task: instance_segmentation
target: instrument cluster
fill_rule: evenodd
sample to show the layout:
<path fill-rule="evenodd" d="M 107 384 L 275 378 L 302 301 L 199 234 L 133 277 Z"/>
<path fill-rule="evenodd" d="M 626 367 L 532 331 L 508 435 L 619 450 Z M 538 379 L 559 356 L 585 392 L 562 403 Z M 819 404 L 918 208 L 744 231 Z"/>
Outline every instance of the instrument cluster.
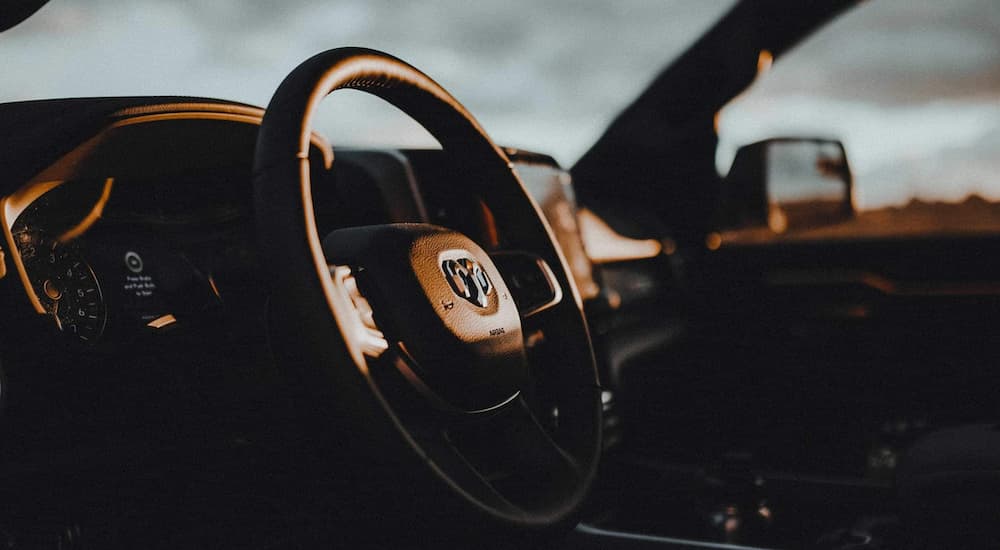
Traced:
<path fill-rule="evenodd" d="M 107 320 L 107 308 L 101 286 L 93 269 L 85 258 L 79 247 L 73 244 L 63 244 L 40 230 L 24 229 L 13 235 L 26 275 L 35 298 L 60 332 L 84 342 L 95 342 L 102 336 Z"/>
<path fill-rule="evenodd" d="M 249 271 L 249 257 L 246 213 L 237 204 L 215 201 L 219 208 L 193 216 L 164 216 L 170 210 L 169 195 L 153 190 L 163 185 L 146 183 L 146 197 L 136 196 L 137 182 L 120 182 L 68 181 L 44 190 L 16 209 L 7 204 L 5 212 L 16 211 L 16 220 L 5 230 L 25 291 L 36 313 L 48 318 L 50 325 L 63 341 L 93 349 L 138 342 L 145 345 L 162 334 L 204 329 L 223 306 L 219 280 L 231 277 L 233 270 Z M 218 182 L 205 181 L 206 188 Z"/>

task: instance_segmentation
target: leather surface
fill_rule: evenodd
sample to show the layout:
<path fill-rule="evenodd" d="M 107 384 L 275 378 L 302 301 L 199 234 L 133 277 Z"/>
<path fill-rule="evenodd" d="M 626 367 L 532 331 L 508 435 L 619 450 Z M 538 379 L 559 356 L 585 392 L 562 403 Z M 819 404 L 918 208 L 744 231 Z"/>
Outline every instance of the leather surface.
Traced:
<path fill-rule="evenodd" d="M 431 79 L 398 59 L 371 50 L 348 48 L 324 52 L 304 62 L 287 77 L 268 106 L 258 139 L 254 170 L 255 199 L 259 239 L 273 285 L 272 305 L 279 332 L 285 337 L 286 364 L 315 405 L 329 410 L 328 420 L 371 443 L 368 447 L 352 446 L 352 451 L 376 453 L 362 460 L 396 464 L 414 487 L 412 497 L 404 499 L 418 507 L 413 511 L 422 523 L 431 514 L 451 525 L 477 525 L 469 534 L 499 533 L 509 537 L 571 527 L 596 470 L 600 447 L 600 400 L 593 359 L 578 292 L 568 278 L 565 259 L 553 243 L 552 234 L 504 155 L 463 107 Z M 364 358 L 346 343 L 337 320 L 348 313 L 335 297 L 324 251 L 314 222 L 307 140 L 318 105 L 332 91 L 346 88 L 361 90 L 380 97 L 404 111 L 434 135 L 455 162 L 454 178 L 447 183 L 463 196 L 482 198 L 493 210 L 507 246 L 532 250 L 554 267 L 558 282 L 568 293 L 562 307 L 548 311 L 551 347 L 544 359 L 546 374 L 553 380 L 551 390 L 560 405 L 560 444 L 579 466 L 576 482 L 524 487 L 520 491 L 535 495 L 513 507 L 508 503 L 496 506 L 465 491 L 470 486 L 454 479 L 450 467 L 429 458 L 409 436 L 403 420 L 393 412 L 370 377 Z M 424 484 L 428 471 L 439 477 L 437 484 Z M 374 499 L 380 508 L 389 504 L 383 494 Z M 441 481 L 452 490 L 441 495 Z M 430 470 L 414 469 L 422 460 Z M 418 504 L 433 502 L 432 510 Z M 421 496 L 432 491 L 437 497 Z"/>

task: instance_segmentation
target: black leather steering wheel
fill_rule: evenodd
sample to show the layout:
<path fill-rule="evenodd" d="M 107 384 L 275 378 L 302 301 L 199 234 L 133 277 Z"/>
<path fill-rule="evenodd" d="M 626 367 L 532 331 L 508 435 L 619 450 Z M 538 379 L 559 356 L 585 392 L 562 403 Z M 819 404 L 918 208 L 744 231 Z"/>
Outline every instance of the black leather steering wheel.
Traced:
<path fill-rule="evenodd" d="M 506 157 L 463 106 L 433 80 L 401 60 L 374 50 L 346 48 L 326 51 L 302 63 L 280 84 L 263 117 L 254 160 L 254 193 L 260 249 L 271 283 L 271 325 L 281 368 L 302 392 L 302 406 L 309 407 L 317 446 L 328 448 L 330 480 L 347 480 L 352 506 L 370 507 L 368 512 L 351 515 L 353 522 L 375 517 L 383 532 L 461 535 L 473 538 L 545 535 L 572 526 L 595 473 L 601 448 L 601 403 L 594 359 L 578 293 L 549 228 Z M 426 128 L 443 146 L 455 178 L 421 184 L 450 202 L 452 228 L 424 223 L 349 227 L 319 236 L 313 214 L 309 152 L 313 120 L 319 103 L 333 91 L 348 88 L 369 92 L 396 106 Z"/>

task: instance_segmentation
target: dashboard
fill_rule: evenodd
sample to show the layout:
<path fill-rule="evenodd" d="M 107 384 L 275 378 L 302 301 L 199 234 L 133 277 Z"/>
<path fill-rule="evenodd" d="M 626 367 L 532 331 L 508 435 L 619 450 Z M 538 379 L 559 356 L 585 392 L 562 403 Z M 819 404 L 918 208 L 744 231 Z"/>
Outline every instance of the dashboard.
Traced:
<path fill-rule="evenodd" d="M 0 204 L 0 248 L 6 273 L 0 280 L 0 300 L 5 306 L 0 321 L 0 400 L 2 407 L 0 462 L 6 486 L 24 488 L 4 493 L 14 509 L 32 510 L 32 494 L 96 495 L 128 510 L 148 505 L 111 487 L 91 489 L 50 488 L 52 479 L 75 479 L 78 471 L 119 471 L 133 463 L 170 477 L 191 452 L 208 453 L 229 478 L 246 469 L 247 454 L 268 446 L 261 441 L 296 436 L 268 434 L 268 426 L 306 426 L 308 421 L 298 418 L 287 377 L 276 358 L 294 354 L 274 343 L 269 285 L 260 251 L 253 207 L 252 162 L 262 110 L 227 104 L 159 103 L 104 112 L 85 132 L 63 117 L 57 134 L 30 139 L 32 145 L 44 142 L 51 153 L 42 166 L 37 152 L 22 152 L 24 164 L 12 159 L 17 142 L 0 155 L 0 166 L 8 175 Z M 434 223 L 459 229 L 485 248 L 505 246 L 490 208 L 471 209 L 431 183 L 462 181 L 444 150 L 378 150 L 337 148 L 335 164 L 331 147 L 315 135 L 310 153 L 316 226 L 321 234 L 357 225 L 408 222 Z M 570 178 L 550 157 L 507 148 L 506 153 L 554 231 L 585 303 L 598 296 L 597 278 L 582 242 Z M 86 104 L 62 105 L 66 113 L 87 112 Z M 93 522 L 103 522 L 109 512 L 98 507 Z M 213 491 L 210 479 L 195 490 Z M 264 497 L 246 494 L 247 503 Z"/>
<path fill-rule="evenodd" d="M 137 347 L 152 351 L 159 345 L 176 346 L 179 339 L 220 339 L 224 327 L 233 327 L 232 316 L 260 318 L 266 316 L 266 295 L 255 247 L 250 170 L 260 110 L 193 104 L 164 105 L 119 111 L 91 138 L 83 140 L 4 199 L 2 212 L 10 269 L 20 278 L 27 301 L 34 313 L 45 318 L 48 332 L 74 353 L 104 353 Z M 496 224 L 487 206 L 472 214 L 453 207 L 451 196 L 424 192 L 420 181 L 453 177 L 444 150 L 385 151 L 338 149 L 336 167 L 329 172 L 332 149 L 317 136 L 313 141 L 314 203 L 321 234 L 346 226 L 401 222 L 426 222 L 458 226 L 487 246 L 498 246 Z M 507 149 L 525 185 L 548 218 L 585 299 L 598 294 L 592 268 L 581 239 L 569 177 L 550 157 Z"/>
<path fill-rule="evenodd" d="M 117 107 L 86 124 L 69 119 L 90 111 L 90 100 L 58 101 L 59 118 L 25 125 L 25 140 L 10 139 L 0 161 L 5 177 L 0 183 L 0 302 L 6 307 L 0 323 L 0 395 L 3 399 L 0 457 L 5 500 L 19 516 L 0 518 L 0 542 L 6 525 L 33 530 L 37 494 L 59 494 L 74 523 L 111 530 L 132 528 L 121 516 L 156 517 L 152 493 L 197 506 L 235 486 L 248 507 L 275 506 L 273 499 L 296 493 L 281 480 L 253 480 L 256 471 L 281 471 L 311 457 L 288 447 L 307 440 L 316 420 L 295 403 L 301 389 L 285 362 L 300 360 L 288 341 L 274 335 L 281 304 L 269 292 L 274 259 L 263 257 L 252 170 L 262 110 L 238 105 L 187 101 L 158 103 L 142 97 L 143 105 Z M 434 224 L 454 229 L 497 257 L 505 282 L 503 300 L 512 300 L 526 317 L 512 336 L 539 367 L 575 357 L 560 338 L 572 316 L 580 351 L 593 361 L 580 305 L 601 294 L 584 244 L 569 174 L 548 156 L 512 149 L 504 150 L 534 205 L 514 186 L 507 187 L 533 221 L 529 233 L 512 231 L 522 221 L 488 205 L 489 189 L 474 185 L 460 198 L 451 191 L 462 184 L 467 166 L 443 150 L 356 150 L 332 147 L 313 135 L 309 157 L 315 224 L 320 236 L 348 227 L 400 223 Z M 543 236 L 545 228 L 529 210 L 536 205 L 560 246 L 544 241 L 546 258 L 521 266 L 533 242 L 524 235 Z M 538 399 L 547 426 L 569 425 L 574 409 Z M 591 362 L 584 379 L 591 413 L 600 408 Z M 557 365 L 529 391 L 559 386 L 565 372 Z M 26 115 L 41 105 L 0 105 L 0 117 Z M 555 282 L 549 265 L 564 263 L 570 270 Z M 284 318 L 286 330 L 299 330 L 294 312 Z M 601 418 L 590 414 L 590 434 Z M 578 284 L 566 285 L 566 274 Z"/>

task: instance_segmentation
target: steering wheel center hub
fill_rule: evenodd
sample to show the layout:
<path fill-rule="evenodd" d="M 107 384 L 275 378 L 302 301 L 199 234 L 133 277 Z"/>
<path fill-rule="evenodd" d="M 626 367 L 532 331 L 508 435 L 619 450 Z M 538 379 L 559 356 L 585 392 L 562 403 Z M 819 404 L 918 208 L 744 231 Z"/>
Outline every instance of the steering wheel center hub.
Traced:
<path fill-rule="evenodd" d="M 323 248 L 329 262 L 355 266 L 359 283 L 373 307 L 376 322 L 402 352 L 406 373 L 424 391 L 429 391 L 449 405 L 464 411 L 485 410 L 501 404 L 516 394 L 526 374 L 524 346 L 519 312 L 504 281 L 488 254 L 473 241 L 457 232 L 427 224 L 391 224 L 344 229 L 333 232 L 324 239 Z"/>

